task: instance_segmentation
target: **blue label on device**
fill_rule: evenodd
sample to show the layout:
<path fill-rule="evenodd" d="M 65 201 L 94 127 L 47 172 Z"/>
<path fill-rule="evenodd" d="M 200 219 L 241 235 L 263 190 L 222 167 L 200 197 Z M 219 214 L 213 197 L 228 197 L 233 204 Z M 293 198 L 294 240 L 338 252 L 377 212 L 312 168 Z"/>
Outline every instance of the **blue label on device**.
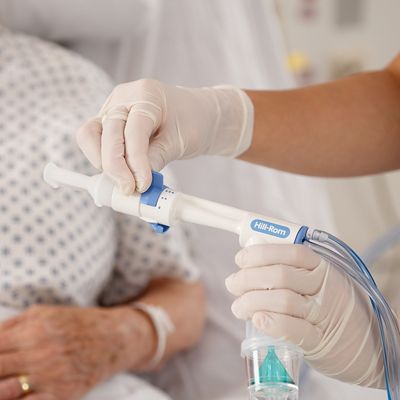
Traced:
<path fill-rule="evenodd" d="M 280 238 L 287 238 L 290 234 L 290 230 L 288 227 L 277 224 L 259 219 L 256 219 L 252 221 L 250 225 L 252 230 L 262 233 L 274 236 Z"/>

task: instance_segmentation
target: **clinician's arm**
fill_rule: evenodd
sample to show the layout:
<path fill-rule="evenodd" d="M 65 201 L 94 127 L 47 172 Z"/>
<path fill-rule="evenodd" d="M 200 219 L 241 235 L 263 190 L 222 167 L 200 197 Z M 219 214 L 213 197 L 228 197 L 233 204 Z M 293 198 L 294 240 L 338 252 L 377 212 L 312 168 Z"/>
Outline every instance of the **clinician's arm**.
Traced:
<path fill-rule="evenodd" d="M 382 71 L 358 74 L 333 82 L 290 91 L 246 91 L 254 105 L 255 114 L 253 140 L 250 148 L 240 158 L 251 162 L 306 175 L 329 176 L 352 176 L 377 173 L 400 168 L 400 54 L 389 66 Z"/>
<path fill-rule="evenodd" d="M 251 162 L 301 174 L 325 176 L 354 176 L 381 172 L 400 168 L 400 55 L 383 71 L 357 74 L 347 78 L 323 85 L 288 91 L 245 91 L 232 87 L 185 88 L 168 85 L 152 80 L 141 80 L 117 86 L 111 94 L 96 117 L 86 122 L 77 133 L 78 144 L 94 166 L 103 170 L 114 179 L 126 195 L 137 189 L 140 193 L 147 189 L 151 182 L 151 169 L 160 170 L 172 160 L 190 158 L 203 154 L 238 157 Z"/>

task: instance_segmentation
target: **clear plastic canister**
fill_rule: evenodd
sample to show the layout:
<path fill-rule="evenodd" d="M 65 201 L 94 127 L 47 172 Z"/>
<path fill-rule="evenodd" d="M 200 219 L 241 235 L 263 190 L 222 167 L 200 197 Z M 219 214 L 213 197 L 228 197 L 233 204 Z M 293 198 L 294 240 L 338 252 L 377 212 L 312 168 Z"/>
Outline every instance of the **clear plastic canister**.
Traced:
<path fill-rule="evenodd" d="M 251 400 L 298 400 L 298 388 L 300 368 L 303 358 L 303 354 L 301 349 L 289 343 L 271 338 L 260 332 L 254 326 L 250 320 L 246 324 L 246 338 L 242 343 L 242 355 L 245 359 L 246 365 L 249 391 Z"/>

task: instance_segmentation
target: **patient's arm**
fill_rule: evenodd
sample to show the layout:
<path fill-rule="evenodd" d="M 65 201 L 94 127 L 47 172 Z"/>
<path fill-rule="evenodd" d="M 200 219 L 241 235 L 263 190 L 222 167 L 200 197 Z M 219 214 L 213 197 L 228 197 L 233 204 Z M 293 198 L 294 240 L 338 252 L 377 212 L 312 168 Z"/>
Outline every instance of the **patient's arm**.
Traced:
<path fill-rule="evenodd" d="M 152 323 L 147 315 L 127 304 L 113 307 L 85 307 L 50 305 L 33 306 L 10 319 L 0 323 L 0 399 L 6 399 L 3 395 L 8 394 L 7 399 L 21 398 L 21 387 L 17 378 L 20 371 L 24 371 L 34 386 L 35 399 L 48 399 L 67 400 L 80 398 L 99 383 L 122 371 L 143 371 L 153 357 L 157 344 L 157 340 Z M 191 346 L 200 337 L 203 325 L 205 311 L 203 290 L 200 283 L 187 283 L 177 280 L 160 279 L 152 281 L 146 293 L 137 300 L 162 307 L 167 311 L 176 327 L 175 332 L 171 334 L 167 343 L 167 350 L 164 360 L 175 353 Z"/>
<path fill-rule="evenodd" d="M 302 174 L 324 176 L 350 176 L 377 173 L 400 168 L 400 54 L 387 68 L 381 71 L 357 74 L 344 79 L 329 83 L 295 90 L 283 91 L 247 91 L 255 106 L 255 126 L 253 143 L 249 150 L 242 155 L 242 159 L 279 169 Z"/>
<path fill-rule="evenodd" d="M 152 281 L 147 290 L 137 301 L 163 308 L 168 314 L 175 326 L 175 331 L 169 335 L 165 355 L 163 362 L 173 355 L 194 345 L 199 339 L 202 333 L 205 317 L 205 297 L 202 283 L 189 283 L 176 279 L 160 278 Z M 125 368 L 134 371 L 143 371 L 154 355 L 157 345 L 157 337 L 152 323 L 148 316 L 142 312 L 135 309 L 130 305 L 123 305 L 114 307 L 119 319 L 124 321 L 125 329 L 119 330 L 124 332 L 125 345 L 121 350 L 119 357 L 122 357 Z"/>

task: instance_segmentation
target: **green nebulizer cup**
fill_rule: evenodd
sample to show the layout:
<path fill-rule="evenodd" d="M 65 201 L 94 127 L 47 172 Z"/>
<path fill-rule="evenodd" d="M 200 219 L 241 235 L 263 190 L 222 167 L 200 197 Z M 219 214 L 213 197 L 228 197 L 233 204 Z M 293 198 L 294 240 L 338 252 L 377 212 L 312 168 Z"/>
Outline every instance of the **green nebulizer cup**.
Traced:
<path fill-rule="evenodd" d="M 300 368 L 303 358 L 302 350 L 298 347 L 290 343 L 269 337 L 256 329 L 251 321 L 246 321 L 246 339 L 242 342 L 241 351 L 245 360 L 247 373 L 249 394 L 251 400 L 298 400 L 298 386 L 299 382 Z"/>

